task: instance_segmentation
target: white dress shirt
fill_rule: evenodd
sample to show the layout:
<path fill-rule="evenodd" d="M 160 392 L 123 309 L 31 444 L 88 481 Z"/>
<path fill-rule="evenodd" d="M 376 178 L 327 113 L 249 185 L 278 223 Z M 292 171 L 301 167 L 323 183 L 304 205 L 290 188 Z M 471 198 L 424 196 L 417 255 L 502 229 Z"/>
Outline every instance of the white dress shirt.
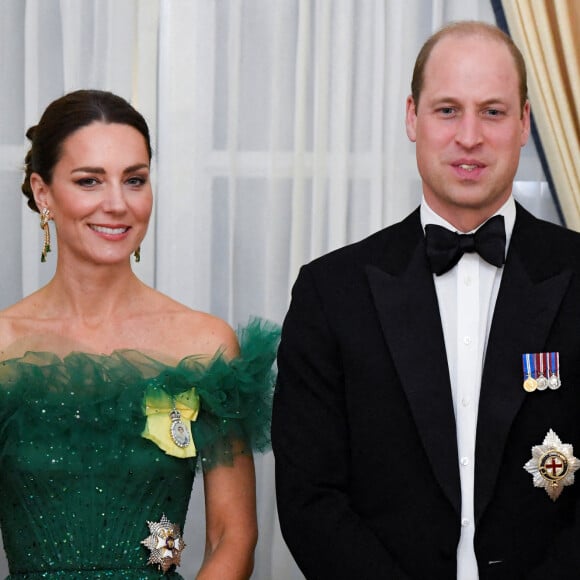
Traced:
<path fill-rule="evenodd" d="M 461 492 L 461 534 L 457 552 L 457 580 L 478 580 L 478 571 L 473 542 L 475 529 L 474 522 L 474 490 L 475 446 L 478 406 L 483 368 L 488 337 L 503 270 L 486 262 L 476 253 L 465 253 L 454 268 L 439 276 L 434 275 L 435 287 L 439 306 L 448 362 L 456 425 Z M 511 196 L 495 215 L 504 215 L 506 230 L 506 253 L 514 226 L 516 211 L 514 200 Z M 429 224 L 440 225 L 452 231 L 458 230 L 434 212 L 423 198 L 420 209 L 422 228 Z"/>

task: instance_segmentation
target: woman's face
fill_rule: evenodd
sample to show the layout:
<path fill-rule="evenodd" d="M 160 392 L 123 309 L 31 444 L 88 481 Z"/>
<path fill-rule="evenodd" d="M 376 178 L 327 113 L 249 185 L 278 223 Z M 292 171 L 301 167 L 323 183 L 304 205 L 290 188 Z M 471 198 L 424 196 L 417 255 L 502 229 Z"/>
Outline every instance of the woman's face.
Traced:
<path fill-rule="evenodd" d="M 112 123 L 95 122 L 74 132 L 63 143 L 61 156 L 54 168 L 52 182 L 48 186 L 37 173 L 30 176 L 38 208 L 48 207 L 53 218 L 58 236 L 58 247 L 59 259 L 78 259 L 97 264 L 114 264 L 128 260 L 131 254 L 140 244 L 146 232 L 152 208 L 152 193 L 150 179 L 150 162 L 144 138 L 139 131 L 128 125 Z"/>

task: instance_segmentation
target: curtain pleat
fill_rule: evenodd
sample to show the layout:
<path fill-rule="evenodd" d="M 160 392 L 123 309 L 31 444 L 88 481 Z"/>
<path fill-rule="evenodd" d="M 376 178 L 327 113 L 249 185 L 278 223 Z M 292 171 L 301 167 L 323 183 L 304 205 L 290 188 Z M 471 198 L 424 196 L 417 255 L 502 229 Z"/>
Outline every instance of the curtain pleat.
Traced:
<path fill-rule="evenodd" d="M 315 4 L 313 62 L 313 112 L 312 125 L 313 129 L 312 160 L 312 202 L 310 212 L 310 253 L 301 257 L 307 260 L 310 255 L 318 255 L 326 249 L 327 223 L 326 217 L 329 211 L 327 178 L 329 159 L 329 136 L 328 132 L 331 125 L 329 118 L 330 68 L 330 32 L 332 9 L 330 0 L 323 0 Z"/>
<path fill-rule="evenodd" d="M 295 49 L 295 38 L 287 25 L 289 21 L 296 22 L 297 3 L 277 0 L 271 3 L 272 8 L 269 15 L 272 44 L 270 63 L 271 75 L 268 85 L 270 92 L 270 113 L 271 121 L 268 134 L 268 146 L 267 189 L 266 214 L 270 217 L 266 224 L 265 241 L 265 272 L 279 272 L 279 276 L 265 275 L 262 281 L 257 280 L 264 297 L 264 315 L 274 320 L 287 303 L 290 274 L 288 266 L 290 258 L 290 249 L 287 241 L 290 237 L 290 221 L 288 217 L 290 213 L 291 201 L 290 157 L 286 127 L 293 125 L 285 119 L 294 117 L 294 111 L 288 111 L 285 100 L 294 77 L 292 67 L 288 66 L 292 62 Z M 279 62 L 282 66 L 272 66 Z"/>
<path fill-rule="evenodd" d="M 213 101 L 212 97 L 214 52 L 215 7 L 213 3 L 173 0 L 160 2 L 159 76 L 158 87 L 158 135 L 157 154 L 158 164 L 157 215 L 156 282 L 159 289 L 184 303 L 205 311 L 212 311 L 212 174 L 205 168 L 210 154 L 210 146 L 213 129 Z M 222 249 L 221 259 L 225 264 L 230 260 Z M 219 280 L 219 289 L 227 287 L 227 280 Z M 228 207 L 223 205 L 219 210 L 227 216 Z"/>
<path fill-rule="evenodd" d="M 351 241 L 348 237 L 349 197 L 350 184 L 352 183 L 351 138 L 351 130 L 352 116 L 351 111 L 353 86 L 352 82 L 353 72 L 354 35 L 353 26 L 355 21 L 353 11 L 353 0 L 341 0 L 340 4 L 334 3 L 332 50 L 330 109 L 330 143 L 328 147 L 332 159 L 331 170 L 325 176 L 328 181 L 328 239 L 326 245 L 326 250 L 333 250 Z"/>
<path fill-rule="evenodd" d="M 24 123 L 24 130 L 37 123 L 41 110 L 41 91 L 38 83 L 41 76 L 39 57 L 39 53 L 42 42 L 41 33 L 41 25 L 40 0 L 32 0 L 26 3 L 25 14 L 25 75 L 24 82 L 25 86 Z M 38 248 L 40 247 L 41 239 L 36 216 L 27 211 L 21 211 L 21 217 L 22 271 L 21 271 L 23 295 L 30 294 L 42 285 L 46 280 L 41 277 L 44 272 L 38 268 Z M 49 275 L 54 274 L 54 264 L 49 264 Z M 29 148 L 29 142 L 23 140 L 24 144 L 23 150 Z"/>
<path fill-rule="evenodd" d="M 369 47 L 370 55 L 373 87 L 371 105 L 371 118 L 372 118 L 370 143 L 371 155 L 371 170 L 369 204 L 369 226 L 374 231 L 380 229 L 384 219 L 385 196 L 383 195 L 384 185 L 385 165 L 383 161 L 388 162 L 390 156 L 384 154 L 384 130 L 387 114 L 384 104 L 388 90 L 386 79 L 387 75 L 385 57 L 388 53 L 387 48 L 387 30 L 386 5 L 381 1 L 372 3 L 370 17 L 373 24 L 372 39 L 368 39 L 373 44 Z"/>
<path fill-rule="evenodd" d="M 238 162 L 238 153 L 240 149 L 239 136 L 239 125 L 240 68 L 242 48 L 241 30 L 242 4 L 239 0 L 235 0 L 229 4 L 228 25 L 227 69 L 228 87 L 227 126 L 227 140 L 226 149 L 228 153 L 228 207 L 227 211 L 228 219 L 228 269 L 231 274 L 228 278 L 228 302 L 225 317 L 232 320 L 234 310 L 236 281 L 235 277 L 236 211 L 238 200 L 238 177 L 240 173 Z"/>
<path fill-rule="evenodd" d="M 503 0 L 502 4 L 511 35 L 522 50 L 529 70 L 529 93 L 538 130 L 562 211 L 567 225 L 573 229 L 580 230 L 580 131 L 579 109 L 580 45 L 579 41 L 580 21 L 580 8 L 575 0 L 557 0 L 550 2 L 539 0 Z"/>
<path fill-rule="evenodd" d="M 293 104 L 294 114 L 292 184 L 291 206 L 290 257 L 288 268 L 290 280 L 294 279 L 300 267 L 306 260 L 308 255 L 307 246 L 310 242 L 307 228 L 304 227 L 307 213 L 311 209 L 306 207 L 306 173 L 307 167 L 306 144 L 307 116 L 306 104 L 307 100 L 308 68 L 307 64 L 310 56 L 311 44 L 311 0 L 299 0 L 299 6 L 297 22 L 297 37 L 295 63 L 295 86 Z"/>
<path fill-rule="evenodd" d="M 572 102 L 577 104 L 580 103 L 580 4 L 577 2 L 568 1 L 566 2 L 554 2 L 553 7 L 555 11 L 555 24 L 561 36 L 561 44 L 563 60 L 561 67 L 568 71 L 567 78 L 570 83 Z M 578 106 L 575 109 L 576 127 L 578 133 L 580 133 L 580 124 L 578 121 L 580 114 Z"/>

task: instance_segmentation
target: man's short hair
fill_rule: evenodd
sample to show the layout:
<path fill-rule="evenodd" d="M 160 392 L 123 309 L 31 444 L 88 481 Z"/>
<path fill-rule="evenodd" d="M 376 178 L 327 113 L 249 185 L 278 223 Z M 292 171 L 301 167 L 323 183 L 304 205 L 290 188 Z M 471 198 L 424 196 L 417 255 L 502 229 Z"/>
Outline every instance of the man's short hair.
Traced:
<path fill-rule="evenodd" d="M 441 40 L 449 36 L 465 37 L 474 36 L 484 37 L 496 40 L 507 47 L 514 60 L 519 80 L 520 106 L 522 115 L 528 97 L 527 84 L 527 75 L 525 62 L 522 53 L 510 37 L 496 26 L 478 21 L 460 21 L 448 24 L 432 35 L 423 45 L 416 59 L 411 84 L 411 91 L 416 111 L 418 108 L 421 92 L 423 88 L 425 68 L 434 46 Z"/>

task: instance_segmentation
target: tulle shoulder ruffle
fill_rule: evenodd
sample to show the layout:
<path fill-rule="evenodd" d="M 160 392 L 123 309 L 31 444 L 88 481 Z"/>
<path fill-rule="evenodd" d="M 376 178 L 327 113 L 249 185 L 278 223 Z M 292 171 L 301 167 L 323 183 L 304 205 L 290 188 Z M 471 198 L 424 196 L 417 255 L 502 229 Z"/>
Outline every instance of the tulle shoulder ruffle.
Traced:
<path fill-rule="evenodd" d="M 240 356 L 228 361 L 220 351 L 210 360 L 191 354 L 172 366 L 136 350 L 120 350 L 108 355 L 73 352 L 62 358 L 50 352 L 27 352 L 24 356 L 0 362 L 0 433 L 7 424 L 32 440 L 44 431 L 54 437 L 62 436 L 74 448 L 90 452 L 91 448 L 109 440 L 113 443 L 121 437 L 142 437 L 146 422 L 145 403 L 163 399 L 195 405 L 193 398 L 198 397 L 198 405 L 192 417 L 190 427 L 197 454 L 205 470 L 217 464 L 229 464 L 235 454 L 253 451 L 264 451 L 269 448 L 272 395 L 275 378 L 274 364 L 280 333 L 279 325 L 260 319 L 253 319 L 237 331 L 240 347 Z"/>
<path fill-rule="evenodd" d="M 272 399 L 275 377 L 273 366 L 280 336 L 280 326 L 255 318 L 246 326 L 238 329 L 237 333 L 240 344 L 240 356 L 227 362 L 219 351 L 208 364 L 193 356 L 184 358 L 176 368 L 176 374 L 189 385 L 194 385 L 196 394 L 199 398 L 199 414 L 191 423 L 193 441 L 200 455 L 204 470 L 218 464 L 230 464 L 234 455 L 254 451 L 264 452 L 270 447 L 270 434 Z M 182 392 L 179 380 L 177 384 L 165 383 L 169 393 L 175 398 Z"/>

